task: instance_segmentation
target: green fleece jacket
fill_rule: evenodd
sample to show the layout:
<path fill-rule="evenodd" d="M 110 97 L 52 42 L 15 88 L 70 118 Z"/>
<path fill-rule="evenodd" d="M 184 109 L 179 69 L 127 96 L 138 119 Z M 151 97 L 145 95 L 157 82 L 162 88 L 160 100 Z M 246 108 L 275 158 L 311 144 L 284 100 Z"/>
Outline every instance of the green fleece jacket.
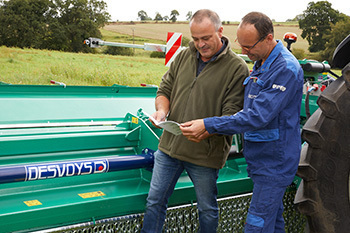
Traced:
<path fill-rule="evenodd" d="M 249 76 L 249 71 L 245 62 L 231 50 L 228 38 L 223 36 L 222 38 L 227 45 L 224 51 L 213 61 L 208 63 L 201 73 L 196 77 L 196 73 L 198 64 L 197 51 L 193 42 L 190 42 L 189 47 L 179 53 L 164 76 L 157 93 L 157 96 L 164 96 L 170 100 L 170 110 L 167 119 L 182 123 L 192 120 L 215 116 L 231 115 L 242 109 L 244 91 L 243 82 L 245 78 Z M 189 141 L 185 136 L 181 135 L 176 136 L 166 131 L 164 131 L 160 139 L 159 149 L 170 156 L 177 159 L 202 166 L 219 169 L 223 167 L 226 161 L 232 142 L 232 136 L 214 135 L 198 143 Z"/>

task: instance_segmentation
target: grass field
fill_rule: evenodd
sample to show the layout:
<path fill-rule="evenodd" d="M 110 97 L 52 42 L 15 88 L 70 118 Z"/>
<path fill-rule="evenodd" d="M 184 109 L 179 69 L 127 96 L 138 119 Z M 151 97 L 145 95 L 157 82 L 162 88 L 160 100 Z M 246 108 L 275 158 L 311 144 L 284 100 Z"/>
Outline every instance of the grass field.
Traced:
<path fill-rule="evenodd" d="M 62 82 L 68 85 L 80 85 L 109 86 L 116 84 L 134 86 L 140 86 L 140 83 L 145 83 L 158 85 L 163 74 L 168 70 L 164 65 L 164 59 L 156 59 L 142 56 L 130 57 L 93 54 L 71 53 L 67 53 L 54 51 L 0 47 L 0 81 L 12 84 L 23 84 L 46 85 L 50 84 L 50 80 Z"/>
<path fill-rule="evenodd" d="M 167 32 L 177 32 L 182 33 L 184 37 L 190 39 L 191 37 L 188 23 L 175 23 L 177 24 L 169 23 L 133 23 L 135 24 L 127 23 L 111 23 L 103 28 L 106 31 L 120 33 L 126 35 L 138 37 L 151 39 L 156 41 L 156 43 L 161 43 L 166 44 Z M 283 41 L 283 37 L 286 32 L 291 32 L 296 33 L 298 37 L 297 42 L 292 45 L 292 49 L 293 48 L 303 49 L 306 53 L 308 50 L 308 44 L 306 40 L 301 37 L 302 30 L 298 26 L 296 23 L 292 24 L 284 23 L 277 23 L 274 25 L 275 33 L 275 38 Z M 238 23 L 233 24 L 224 24 L 224 35 L 228 36 L 232 43 L 233 50 L 239 50 L 239 46 L 233 42 L 235 40 Z M 287 44 L 284 42 L 285 46 Z"/>
<path fill-rule="evenodd" d="M 106 55 L 98 53 L 94 54 L 70 53 L 55 51 L 0 47 L 0 82 L 15 84 L 49 85 L 51 80 L 62 82 L 68 85 L 110 86 L 114 84 L 133 86 L 140 86 L 141 83 L 159 85 L 162 76 L 168 68 L 164 66 L 164 59 L 154 58 L 150 58 L 150 52 L 139 49 L 135 49 L 135 56 L 131 57 Z M 182 32 L 184 36 L 190 38 L 189 31 L 187 23 L 180 24 L 160 23 L 117 24 L 115 23 L 105 26 L 102 30 L 103 40 L 116 42 L 142 44 L 147 43 L 165 44 L 166 36 L 168 31 Z M 275 33 L 277 38 L 282 37 L 286 31 L 291 31 L 299 35 L 302 32 L 294 25 L 275 25 Z M 229 38 L 233 39 L 237 25 L 234 24 L 230 25 L 224 25 L 224 31 Z M 299 37 L 298 42 L 294 44 L 295 48 L 307 48 L 306 42 Z M 240 52 L 237 46 L 234 42 L 232 44 L 236 52 Z M 101 48 L 96 51 L 100 52 Z M 250 68 L 253 64 L 249 64 Z"/>
<path fill-rule="evenodd" d="M 131 57 L 123 56 L 116 56 L 101 54 L 70 53 L 55 51 L 28 49 L 10 48 L 4 47 L 0 47 L 0 82 L 14 84 L 49 85 L 51 80 L 62 82 L 68 85 L 110 86 L 114 84 L 133 86 L 138 86 L 142 83 L 155 85 L 159 85 L 161 78 L 168 68 L 164 64 L 164 59 L 160 58 L 150 58 L 150 51 L 145 51 L 141 49 L 135 49 L 135 56 Z M 143 37 L 143 35 L 134 37 L 118 32 L 102 29 L 103 40 L 116 42 L 141 44 L 148 43 L 165 44 L 165 41 Z M 100 52 L 101 48 L 96 51 Z"/>

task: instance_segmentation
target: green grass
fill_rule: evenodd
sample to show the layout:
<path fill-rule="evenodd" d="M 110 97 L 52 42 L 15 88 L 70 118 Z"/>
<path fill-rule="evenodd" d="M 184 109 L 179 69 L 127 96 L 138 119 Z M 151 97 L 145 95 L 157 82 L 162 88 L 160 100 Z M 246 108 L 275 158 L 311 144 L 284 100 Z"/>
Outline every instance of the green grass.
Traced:
<path fill-rule="evenodd" d="M 164 59 L 154 58 L 150 58 L 150 51 L 145 51 L 141 49 L 135 49 L 135 56 L 131 57 L 123 56 L 116 56 L 100 54 L 104 47 L 96 49 L 96 54 L 72 53 L 44 50 L 10 48 L 4 47 L 0 47 L 0 83 L 42 85 L 49 85 L 51 80 L 62 82 L 68 85 L 95 86 L 110 86 L 114 84 L 133 86 L 140 86 L 141 83 L 159 85 L 161 78 L 168 68 L 164 66 Z M 113 31 L 102 29 L 103 40 L 114 42 L 142 44 L 146 43 L 165 44 L 164 40 L 149 39 L 138 36 L 128 35 Z M 337 75 L 341 75 L 341 71 L 336 70 Z M 252 69 L 252 64 L 248 64 L 249 68 Z M 182 27 L 188 27 L 188 25 L 181 26 Z"/>
<path fill-rule="evenodd" d="M 103 29 L 100 30 L 103 36 L 102 39 L 105 41 L 116 42 L 134 44 L 132 43 L 139 44 L 149 43 L 160 44 L 165 44 L 164 40 L 149 39 L 136 36 L 129 35 L 111 31 L 101 28 Z"/>
<path fill-rule="evenodd" d="M 135 56 L 131 57 L 100 54 L 105 47 L 96 49 L 96 54 L 72 53 L 44 50 L 9 48 L 2 46 L 0 49 L 0 82 L 8 83 L 12 84 L 49 85 L 51 80 L 62 82 L 68 85 L 109 86 L 115 84 L 131 86 L 140 86 L 141 83 L 159 85 L 161 78 L 168 68 L 164 66 L 164 59 L 150 58 L 150 51 L 145 51 L 141 49 L 135 49 Z M 164 44 L 164 41 L 131 36 L 109 31 L 102 29 L 103 40 L 115 42 L 140 44 L 149 43 Z"/>
<path fill-rule="evenodd" d="M 50 80 L 62 82 L 68 85 L 77 85 L 110 86 L 114 84 L 133 86 L 140 86 L 140 83 L 145 83 L 159 85 L 162 76 L 168 68 L 164 66 L 164 59 L 157 59 L 140 56 L 130 57 L 95 54 L 67 53 L 55 51 L 27 49 L 0 47 L 0 71 L 1 69 L 0 81 L 12 84 L 24 84 L 45 85 L 50 84 Z"/>

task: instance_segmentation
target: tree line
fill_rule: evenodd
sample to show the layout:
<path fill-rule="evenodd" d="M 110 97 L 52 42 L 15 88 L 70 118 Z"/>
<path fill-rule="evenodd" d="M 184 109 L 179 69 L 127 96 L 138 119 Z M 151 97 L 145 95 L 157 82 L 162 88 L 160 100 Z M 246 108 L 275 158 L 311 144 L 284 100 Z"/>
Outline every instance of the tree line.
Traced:
<path fill-rule="evenodd" d="M 107 4 L 102 0 L 0 0 L 0 45 L 4 45 L 10 47 L 45 49 L 66 51 L 73 52 L 92 52 L 93 50 L 83 44 L 84 39 L 91 37 L 102 37 L 100 30 L 110 19 L 110 15 L 107 11 Z M 317 52 L 319 55 L 318 60 L 324 60 L 331 61 L 333 53 L 336 47 L 350 32 L 350 17 L 332 8 L 332 4 L 327 1 L 309 2 L 306 10 L 301 14 L 296 16 L 294 20 L 298 21 L 299 27 L 302 31 L 301 36 L 309 42 L 309 52 Z M 178 10 L 172 10 L 169 16 L 162 16 L 157 11 L 154 21 L 168 21 L 176 22 L 179 15 Z M 137 13 L 140 21 L 151 20 L 145 11 L 141 10 Z M 190 10 L 186 15 L 187 21 L 193 16 Z"/>
<path fill-rule="evenodd" d="M 333 54 L 337 46 L 350 32 L 350 17 L 332 8 L 332 4 L 327 1 L 319 1 L 317 2 L 309 2 L 307 8 L 303 13 L 298 15 L 294 19 L 290 19 L 286 21 L 297 21 L 300 29 L 302 29 L 301 37 L 307 40 L 309 45 L 308 51 L 320 54 L 316 57 L 320 60 L 326 60 L 331 63 Z M 156 11 L 154 21 L 169 21 L 176 22 L 177 18 L 179 14 L 177 10 L 172 10 L 170 14 L 170 18 L 167 16 L 162 17 L 160 13 Z M 152 20 L 144 10 L 138 11 L 138 19 L 142 21 Z M 190 20 L 193 12 L 189 11 L 186 16 L 186 20 Z"/>
<path fill-rule="evenodd" d="M 303 30 L 301 36 L 308 41 L 309 45 L 309 52 L 320 52 L 319 59 L 322 60 L 326 60 L 331 63 L 333 54 L 338 44 L 350 34 L 350 17 L 332 8 L 332 4 L 327 1 L 321 1 L 317 2 L 310 2 L 307 7 L 303 14 L 297 16 L 296 19 L 298 20 L 299 28 Z"/>
<path fill-rule="evenodd" d="M 175 22 L 177 21 L 177 17 L 180 15 L 178 11 L 176 10 L 172 10 L 169 16 L 163 16 L 158 12 L 156 12 L 156 14 L 153 20 L 156 21 L 168 21 Z M 148 15 L 144 10 L 140 10 L 138 13 L 138 19 L 140 19 L 142 21 L 152 20 L 152 18 L 148 16 Z M 186 15 L 186 20 L 190 20 L 192 16 L 192 11 L 189 11 Z"/>
<path fill-rule="evenodd" d="M 13 47 L 57 50 L 73 52 L 91 52 L 92 50 L 88 46 L 84 46 L 83 41 L 89 37 L 101 37 L 101 33 L 99 29 L 106 24 L 111 17 L 107 11 L 107 5 L 104 1 L 94 0 L 0 0 L 0 45 L 4 45 L 9 47 Z"/>

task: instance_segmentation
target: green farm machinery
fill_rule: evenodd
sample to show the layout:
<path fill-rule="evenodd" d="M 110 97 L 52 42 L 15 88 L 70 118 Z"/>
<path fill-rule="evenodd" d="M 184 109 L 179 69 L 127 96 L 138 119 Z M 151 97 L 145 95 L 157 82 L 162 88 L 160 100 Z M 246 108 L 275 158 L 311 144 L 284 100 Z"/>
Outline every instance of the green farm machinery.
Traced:
<path fill-rule="evenodd" d="M 0 117 L 0 197 L 0 232 L 18 232 L 37 231 L 49 228 L 64 232 L 68 229 L 81 229 L 77 232 L 92 228 L 94 233 L 98 228 L 103 233 L 107 228 L 119 232 L 137 232 L 140 228 L 141 216 L 144 210 L 151 176 L 153 160 L 153 152 L 157 149 L 160 130 L 152 126 L 143 112 L 154 112 L 154 100 L 157 88 L 153 87 L 132 87 L 120 86 L 104 87 L 50 86 L 0 85 L 1 105 L 2 113 Z M 247 176 L 245 160 L 233 146 L 232 157 L 221 171 L 219 180 L 220 198 L 250 193 L 253 185 Z M 195 194 L 191 182 L 185 172 L 179 181 L 170 203 L 170 206 L 195 205 Z M 182 221 L 187 221 L 193 224 L 186 226 L 195 229 L 197 222 L 192 212 L 185 220 L 185 212 Z M 169 221 L 167 228 L 178 227 L 178 223 Z"/>
<path fill-rule="evenodd" d="M 71 86 L 56 82 L 52 82 L 59 85 L 18 85 L 4 84 L 0 85 L 0 100 L 1 104 L 0 127 L 0 232 L 139 232 L 142 226 L 143 215 L 152 172 L 153 152 L 157 149 L 159 136 L 163 132 L 149 123 L 147 113 L 154 112 L 154 103 L 157 87 L 133 87 L 114 85 L 110 87 Z M 298 176 L 287 190 L 284 198 L 286 227 L 286 232 L 303 232 L 307 228 L 312 232 L 324 232 L 317 224 L 323 219 L 314 212 L 328 210 L 328 204 L 318 209 L 321 196 L 313 196 L 310 190 L 321 183 L 322 188 L 321 174 L 316 165 L 323 166 L 327 171 L 334 167 L 312 163 L 307 155 L 312 147 L 314 152 L 327 145 L 323 130 L 310 122 L 314 122 L 316 117 L 328 120 L 333 126 L 343 126 L 344 132 L 339 140 L 346 144 L 346 130 L 350 128 L 343 118 L 339 123 L 333 122 L 345 115 L 334 110 L 341 109 L 329 93 L 322 97 L 328 90 L 344 93 L 338 98 L 342 99 L 350 91 L 339 82 L 350 84 L 349 60 L 349 56 L 344 55 L 337 58 L 336 62 L 347 59 L 343 71 L 343 76 L 335 79 L 329 77 L 329 64 L 305 60 L 299 61 L 305 72 L 305 85 L 301 121 L 307 129 L 302 131 L 305 144 L 298 174 L 302 180 Z M 235 135 L 229 158 L 224 167 L 220 171 L 218 180 L 220 217 L 218 232 L 242 232 L 252 192 L 252 183 L 247 174 L 240 135 Z M 171 197 L 163 232 L 195 232 L 198 227 L 195 193 L 190 180 L 185 171 L 180 178 Z M 335 228 L 334 232 L 339 232 L 349 226 L 349 158 L 348 154 L 341 171 L 346 172 L 347 191 L 340 196 L 348 203 L 343 208 L 342 216 L 329 215 L 336 221 L 336 217 L 342 217 L 342 228 Z M 348 147 L 337 150 L 338 140 L 327 148 L 331 156 Z M 339 48 L 338 54 L 349 47 L 349 36 L 344 48 Z M 295 209 L 294 198 L 299 186 L 296 200 L 299 210 Z M 341 176 L 335 170 L 334 175 Z M 323 189 L 317 189 L 321 194 Z"/>

